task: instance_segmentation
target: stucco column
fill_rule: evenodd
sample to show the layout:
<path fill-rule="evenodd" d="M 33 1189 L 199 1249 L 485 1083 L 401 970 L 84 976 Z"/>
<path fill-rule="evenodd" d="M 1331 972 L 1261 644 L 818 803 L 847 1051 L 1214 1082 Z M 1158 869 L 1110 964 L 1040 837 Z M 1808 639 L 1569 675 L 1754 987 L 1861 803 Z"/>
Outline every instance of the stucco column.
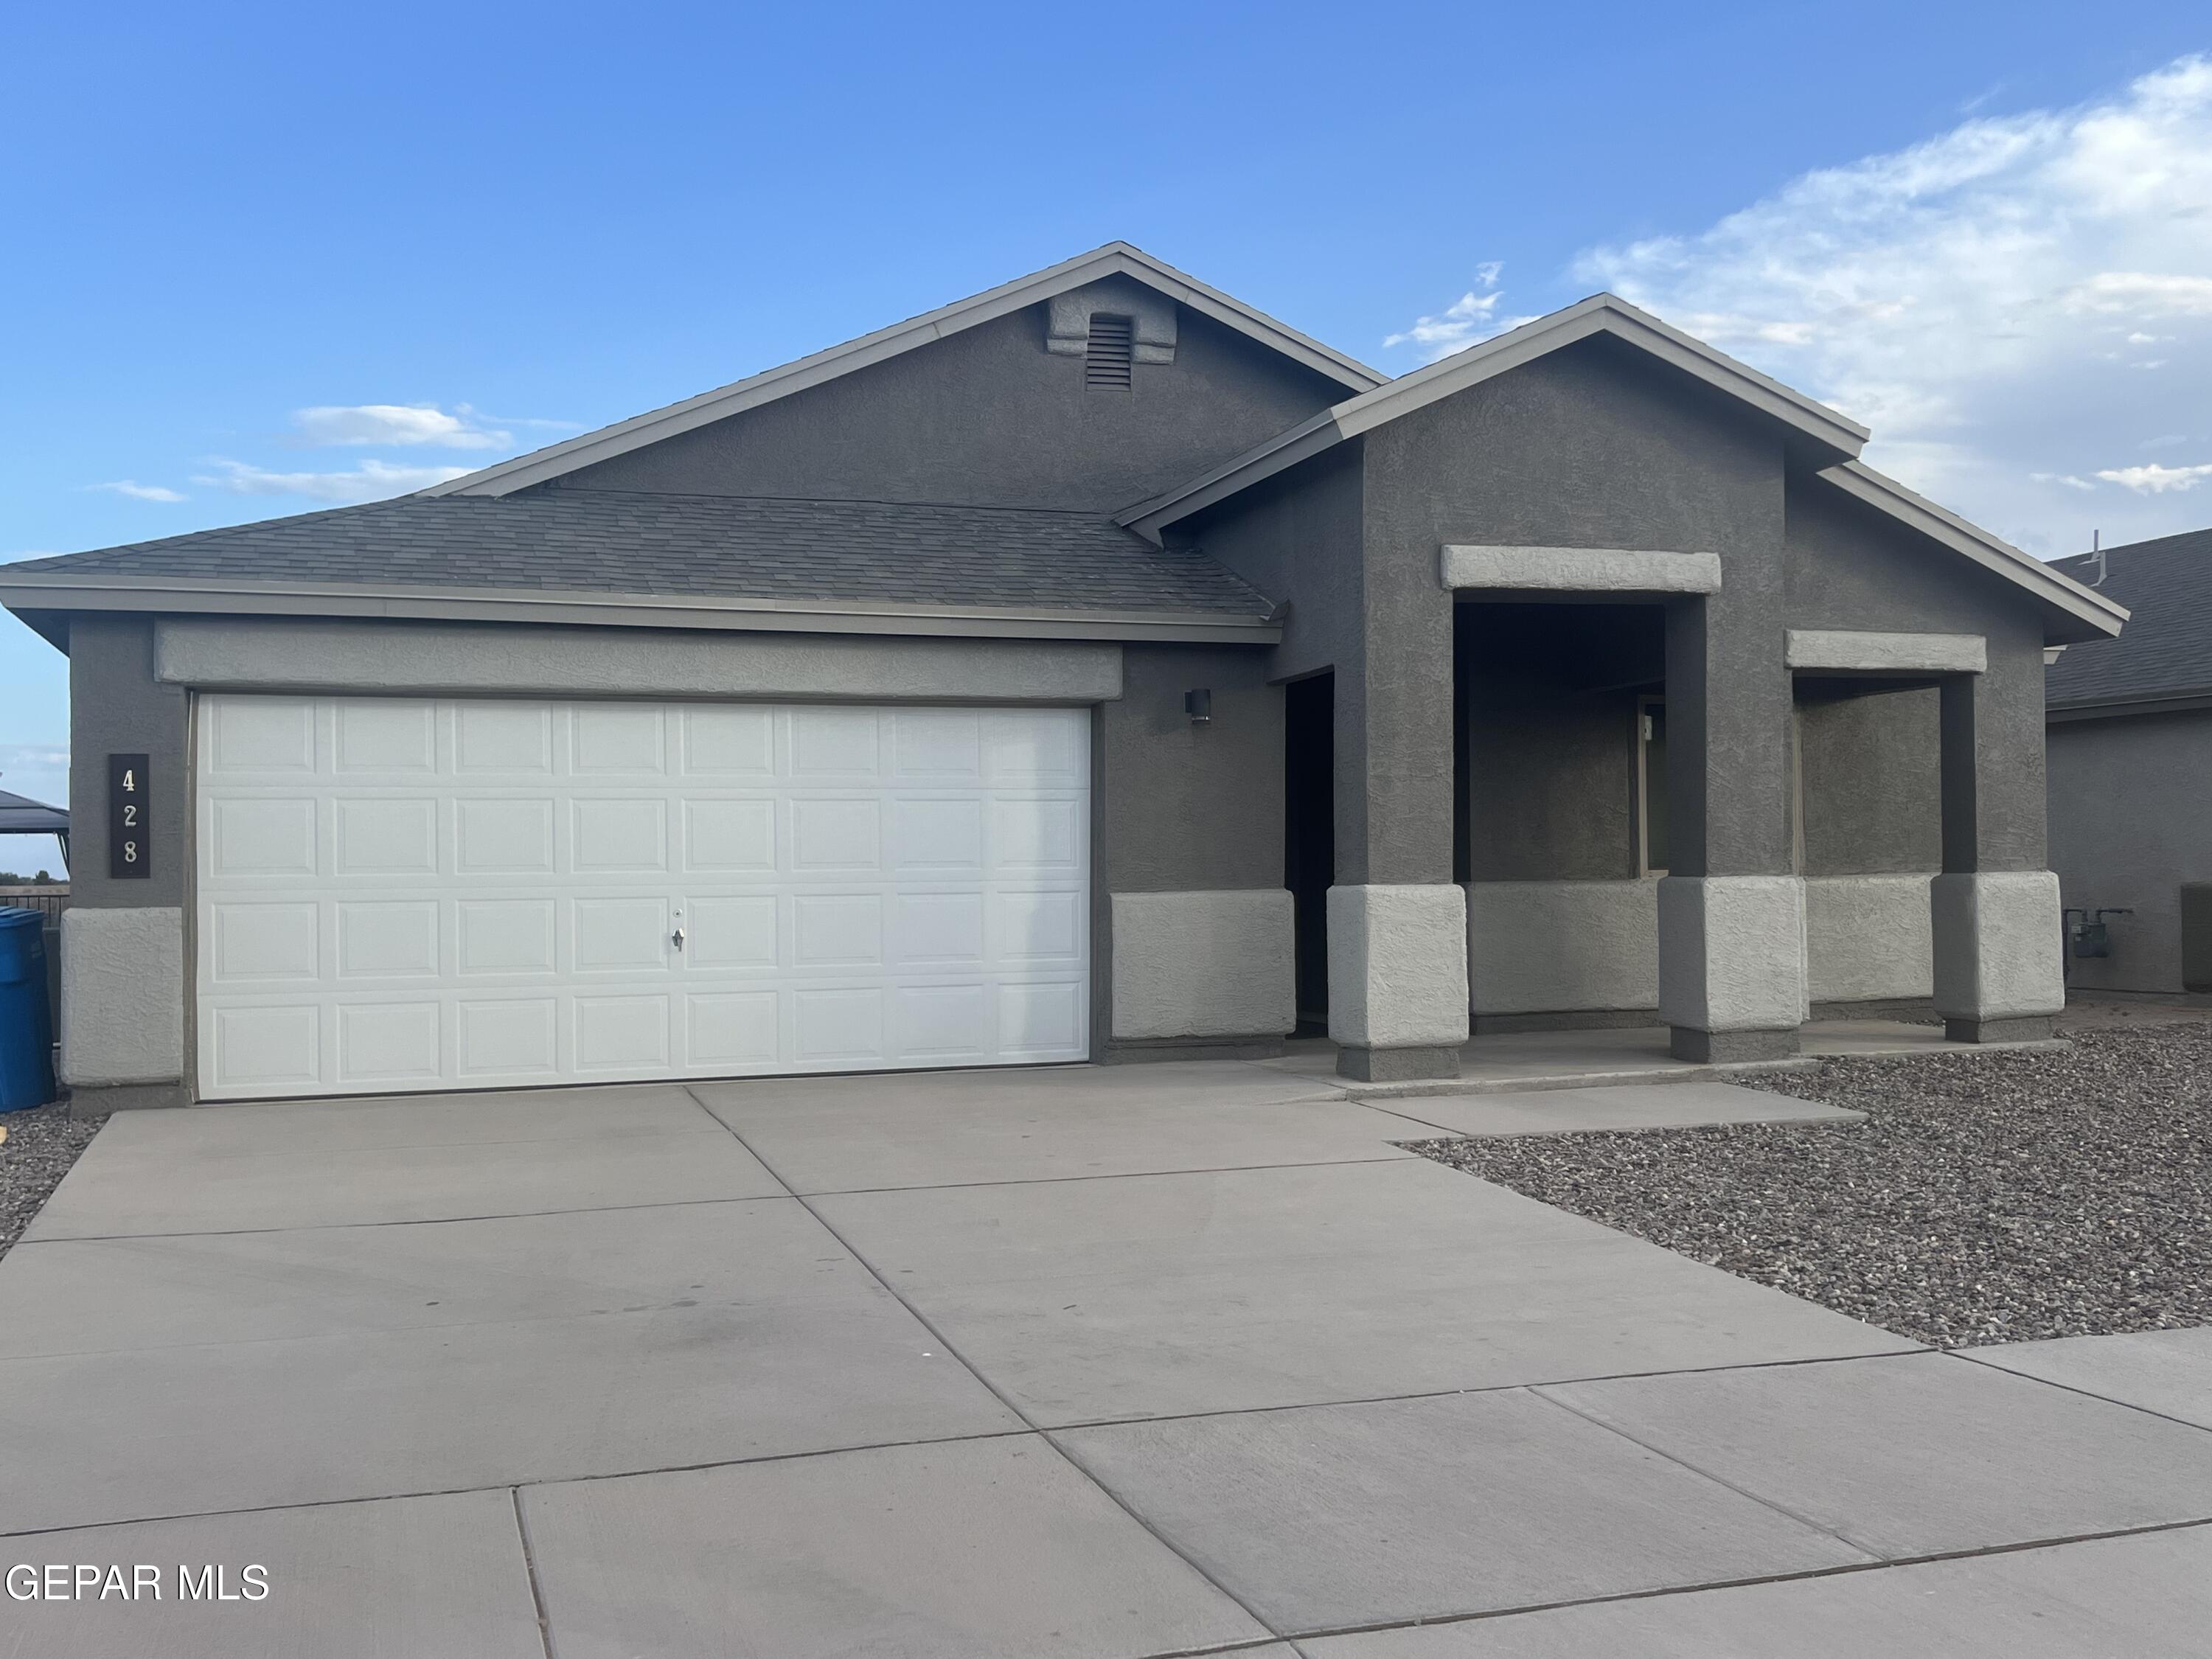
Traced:
<path fill-rule="evenodd" d="M 1453 597 L 1436 584 L 1433 568 L 1378 562 L 1370 548 L 1359 659 L 1337 662 L 1335 716 L 1335 881 L 1328 896 L 1329 1034 L 1339 1043 L 1339 1073 L 1359 1080 L 1388 1081 L 1455 1077 L 1469 1029 L 1466 893 L 1453 879 Z"/>
<path fill-rule="evenodd" d="M 1768 1059 L 1795 1054 L 1806 1011 L 1803 883 L 1793 869 L 1790 740 L 1792 693 L 1783 648 L 1778 574 L 1732 560 L 1722 592 L 1670 602 L 1667 624 L 1668 871 L 1658 887 L 1659 1006 L 1675 1057 L 1701 1063 Z"/>
<path fill-rule="evenodd" d="M 1950 1040 L 1979 1042 L 2046 1038 L 2064 1002 L 2059 886 L 2045 863 L 2041 662 L 2039 640 L 2031 666 L 2025 648 L 1991 653 L 1989 672 L 1947 677 L 1941 686 L 1942 871 L 1930 884 L 1935 1004 Z"/>

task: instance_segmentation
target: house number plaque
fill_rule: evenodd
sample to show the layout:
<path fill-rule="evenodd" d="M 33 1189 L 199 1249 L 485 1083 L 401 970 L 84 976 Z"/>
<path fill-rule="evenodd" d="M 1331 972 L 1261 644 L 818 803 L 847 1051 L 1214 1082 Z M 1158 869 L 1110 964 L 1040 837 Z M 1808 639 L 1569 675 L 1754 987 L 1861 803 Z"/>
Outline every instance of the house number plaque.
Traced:
<path fill-rule="evenodd" d="M 107 830 L 111 879 L 147 878 L 150 874 L 149 841 L 150 830 L 148 754 L 109 754 L 108 757 Z"/>

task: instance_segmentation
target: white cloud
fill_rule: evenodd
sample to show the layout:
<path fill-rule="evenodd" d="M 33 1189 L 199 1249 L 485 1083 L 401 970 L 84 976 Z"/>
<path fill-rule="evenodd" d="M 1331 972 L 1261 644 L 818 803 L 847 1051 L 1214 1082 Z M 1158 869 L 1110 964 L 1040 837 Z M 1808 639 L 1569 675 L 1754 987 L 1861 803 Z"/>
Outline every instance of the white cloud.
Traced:
<path fill-rule="evenodd" d="M 125 479 L 89 485 L 85 488 L 108 491 L 133 499 L 151 502 L 176 503 L 186 501 L 188 497 L 176 490 L 162 486 L 141 484 L 133 480 Z"/>
<path fill-rule="evenodd" d="M 1432 362 L 1530 321 L 1532 316 L 1499 315 L 1504 292 L 1498 286 L 1504 268 L 1501 261 L 1485 261 L 1476 267 L 1476 285 L 1437 316 L 1421 316 L 1407 330 L 1385 337 L 1386 348 L 1410 343 L 1419 347 L 1424 362 Z"/>
<path fill-rule="evenodd" d="M 373 459 L 362 460 L 351 471 L 275 471 L 228 459 L 216 459 L 207 464 L 216 471 L 194 478 L 196 483 L 241 495 L 262 496 L 299 496 L 329 503 L 355 503 L 401 495 L 465 475 L 471 469 L 457 466 L 403 466 Z"/>
<path fill-rule="evenodd" d="M 513 447 L 513 434 L 489 428 L 465 404 L 448 412 L 434 404 L 405 405 L 374 404 L 347 406 L 314 406 L 296 410 L 293 418 L 305 442 L 318 446 L 383 447 L 430 446 L 451 449 L 504 449 Z"/>
<path fill-rule="evenodd" d="M 2181 59 L 2081 107 L 1972 119 L 1910 149 L 1808 174 L 1700 232 L 1588 251 L 1572 268 L 1583 285 L 1607 287 L 1867 422 L 1875 433 L 1868 459 L 1991 529 L 2047 556 L 2082 549 L 2099 529 L 2106 545 L 2193 527 L 2205 510 L 2186 490 L 2205 473 L 2197 467 L 2138 468 L 2128 462 L 2149 445 L 2212 450 L 2212 58 Z M 1396 338 L 1429 344 L 1420 330 L 1480 321 L 1455 309 Z"/>
<path fill-rule="evenodd" d="M 2212 463 L 2173 468 L 2153 464 L 2099 471 L 2095 477 L 2140 493 L 2155 495 L 2172 491 L 2188 491 L 2212 477 Z"/>

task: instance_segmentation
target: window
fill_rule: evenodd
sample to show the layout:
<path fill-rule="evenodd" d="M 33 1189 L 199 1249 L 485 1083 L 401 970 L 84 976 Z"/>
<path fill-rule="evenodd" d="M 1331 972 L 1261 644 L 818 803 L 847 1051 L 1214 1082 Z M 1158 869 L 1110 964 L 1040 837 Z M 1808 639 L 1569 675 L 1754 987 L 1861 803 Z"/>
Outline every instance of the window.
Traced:
<path fill-rule="evenodd" d="M 1644 875 L 1664 875 L 1668 868 L 1666 775 L 1666 710 L 1663 697 L 1644 696 L 1638 699 L 1635 740 L 1635 810 L 1638 869 Z"/>
<path fill-rule="evenodd" d="M 1128 389 L 1133 386 L 1133 320 L 1130 316 L 1093 313 L 1090 318 L 1085 351 L 1085 383 L 1087 386 Z"/>

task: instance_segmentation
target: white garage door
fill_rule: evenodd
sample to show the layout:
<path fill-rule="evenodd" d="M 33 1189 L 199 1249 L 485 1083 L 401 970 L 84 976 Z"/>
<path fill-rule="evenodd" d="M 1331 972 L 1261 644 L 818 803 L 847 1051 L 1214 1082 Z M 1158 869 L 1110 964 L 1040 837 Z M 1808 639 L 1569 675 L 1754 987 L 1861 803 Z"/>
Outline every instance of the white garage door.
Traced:
<path fill-rule="evenodd" d="M 1081 1060 L 1088 1049 L 1088 722 L 1083 711 L 212 696 L 202 697 L 197 741 L 196 1040 L 201 1096 L 219 1098 Z"/>

